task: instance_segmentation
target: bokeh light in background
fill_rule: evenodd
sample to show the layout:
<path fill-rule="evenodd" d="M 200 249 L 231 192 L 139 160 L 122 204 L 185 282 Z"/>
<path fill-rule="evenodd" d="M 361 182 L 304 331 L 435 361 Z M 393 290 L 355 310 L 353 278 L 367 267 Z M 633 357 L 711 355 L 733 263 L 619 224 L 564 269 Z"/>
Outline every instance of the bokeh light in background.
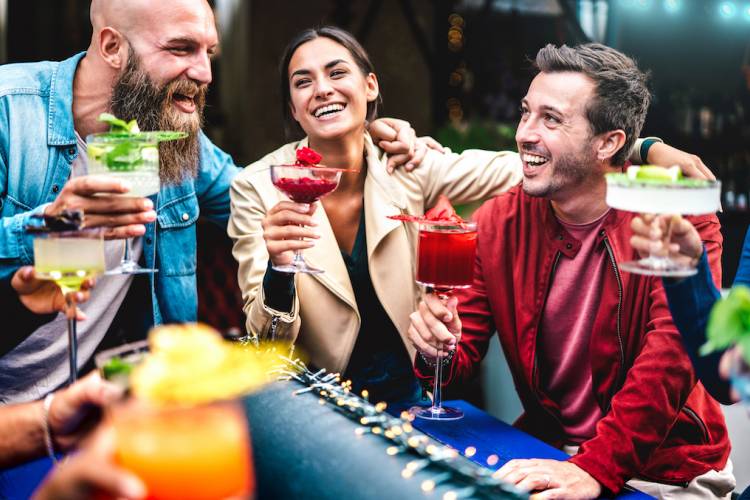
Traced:
<path fill-rule="evenodd" d="M 664 10 L 669 13 L 676 13 L 680 11 L 682 7 L 682 0 L 664 0 Z"/>
<path fill-rule="evenodd" d="M 743 5 L 742 12 L 744 20 L 750 22 L 750 4 Z"/>
<path fill-rule="evenodd" d="M 737 7 L 735 3 L 730 1 L 723 1 L 718 4 L 718 8 L 719 16 L 723 19 L 728 20 L 734 18 L 737 12 Z"/>

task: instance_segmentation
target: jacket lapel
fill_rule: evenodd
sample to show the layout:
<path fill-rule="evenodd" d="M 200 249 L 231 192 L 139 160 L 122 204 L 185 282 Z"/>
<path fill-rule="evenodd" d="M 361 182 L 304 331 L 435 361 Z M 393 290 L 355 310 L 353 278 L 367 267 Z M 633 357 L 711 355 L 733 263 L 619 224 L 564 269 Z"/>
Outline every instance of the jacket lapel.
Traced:
<path fill-rule="evenodd" d="M 417 227 L 410 228 L 405 224 L 412 224 L 389 219 L 388 215 L 397 215 L 407 212 L 407 202 L 403 187 L 397 185 L 386 171 L 385 163 L 368 136 L 366 140 L 368 167 L 368 174 L 365 184 L 365 209 L 367 236 L 367 250 L 371 280 L 384 308 L 402 335 L 407 331 L 409 314 L 414 310 L 415 304 L 413 255 L 415 251 L 408 235 L 409 231 L 417 231 Z M 408 350 L 412 346 L 404 338 Z"/>

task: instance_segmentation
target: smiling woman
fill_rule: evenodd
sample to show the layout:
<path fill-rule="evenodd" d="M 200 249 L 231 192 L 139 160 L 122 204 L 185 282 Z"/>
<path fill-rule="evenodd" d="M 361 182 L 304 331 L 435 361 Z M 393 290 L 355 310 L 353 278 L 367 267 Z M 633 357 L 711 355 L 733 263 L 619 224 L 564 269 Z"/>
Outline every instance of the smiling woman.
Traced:
<path fill-rule="evenodd" d="M 460 155 L 428 150 L 420 167 L 411 173 L 401 168 L 391 175 L 385 171 L 389 156 L 375 144 L 366 130 L 366 121 L 375 119 L 381 99 L 377 76 L 366 52 L 351 34 L 332 26 L 300 32 L 289 44 L 279 65 L 283 115 L 289 132 L 303 132 L 307 137 L 282 147 L 246 168 L 233 182 L 229 234 L 233 239 L 249 334 L 261 338 L 283 338 L 297 343 L 310 357 L 311 365 L 341 373 L 353 382 L 354 391 L 367 389 L 371 399 L 414 404 L 423 394 L 412 368 L 415 351 L 407 339 L 408 319 L 421 293 L 414 279 L 417 230 L 410 224 L 389 220 L 387 216 L 403 214 L 422 215 L 443 193 L 458 204 L 494 196 L 520 181 L 521 171 L 518 155 L 508 152 L 469 151 Z M 337 189 L 315 204 L 291 203 L 273 187 L 269 173 L 270 165 L 295 163 L 295 150 L 306 145 L 321 153 L 323 165 L 345 169 Z M 315 276 L 286 274 L 273 270 L 291 262 L 295 250 L 304 250 L 307 263 L 326 272 Z"/>

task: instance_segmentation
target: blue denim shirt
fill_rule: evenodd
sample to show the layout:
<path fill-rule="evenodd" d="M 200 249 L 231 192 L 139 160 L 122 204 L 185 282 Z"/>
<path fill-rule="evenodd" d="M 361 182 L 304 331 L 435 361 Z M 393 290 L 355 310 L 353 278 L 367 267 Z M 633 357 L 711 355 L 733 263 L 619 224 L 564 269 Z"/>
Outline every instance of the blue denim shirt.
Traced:
<path fill-rule="evenodd" d="M 72 107 L 74 75 L 78 64 L 86 54 L 82 53 L 60 62 L 40 62 L 0 66 L 0 213 L 3 219 L 0 234 L 0 278 L 6 278 L 21 266 L 33 263 L 33 238 L 24 231 L 24 227 L 33 213 L 53 201 L 70 176 L 72 163 L 77 154 Z M 200 214 L 225 227 L 230 213 L 229 188 L 231 180 L 238 170 L 230 156 L 223 152 L 200 133 L 201 164 L 197 178 L 186 180 L 181 185 L 164 186 L 153 199 L 157 208 L 157 222 L 148 226 L 142 242 L 146 266 L 156 266 L 160 271 L 150 277 L 154 324 L 194 321 L 197 316 L 196 255 L 196 222 Z"/>

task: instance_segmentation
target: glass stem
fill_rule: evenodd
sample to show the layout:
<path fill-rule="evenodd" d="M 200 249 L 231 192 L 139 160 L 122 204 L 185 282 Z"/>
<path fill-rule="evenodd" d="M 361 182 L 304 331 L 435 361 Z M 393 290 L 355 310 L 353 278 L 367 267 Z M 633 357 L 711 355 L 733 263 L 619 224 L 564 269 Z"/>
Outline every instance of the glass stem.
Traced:
<path fill-rule="evenodd" d="M 661 270 L 670 268 L 674 265 L 669 256 L 669 246 L 671 239 L 672 223 L 671 219 L 667 222 L 667 226 L 665 229 L 665 233 L 662 239 L 666 254 L 659 255 L 650 250 L 649 254 L 648 261 L 653 268 Z M 656 218 L 653 223 L 656 224 Z"/>
<path fill-rule="evenodd" d="M 123 256 L 121 260 L 121 266 L 125 266 L 131 264 L 131 240 L 130 238 L 126 238 L 125 243 L 125 247 Z"/>
<path fill-rule="evenodd" d="M 435 374 L 434 383 L 433 398 L 432 413 L 440 413 L 442 406 L 441 384 L 442 382 L 442 358 L 441 351 L 438 351 L 438 354 L 436 358 Z"/>
<path fill-rule="evenodd" d="M 74 291 L 65 295 L 66 305 L 66 311 L 68 327 L 68 340 L 69 374 L 69 384 L 73 384 L 77 378 L 77 349 L 78 351 L 77 341 L 76 305 L 72 298 Z"/>

